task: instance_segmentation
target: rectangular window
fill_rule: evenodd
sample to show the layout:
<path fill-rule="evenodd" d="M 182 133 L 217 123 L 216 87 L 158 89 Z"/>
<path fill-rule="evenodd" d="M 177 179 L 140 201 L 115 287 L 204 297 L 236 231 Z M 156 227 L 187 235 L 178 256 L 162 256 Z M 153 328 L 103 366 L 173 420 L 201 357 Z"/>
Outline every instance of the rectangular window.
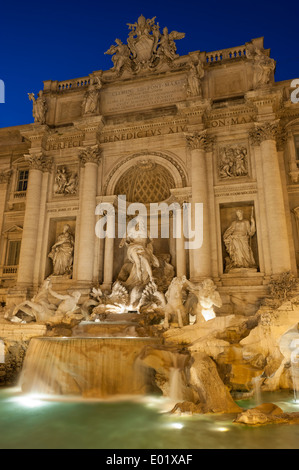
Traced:
<path fill-rule="evenodd" d="M 7 255 L 6 266 L 17 266 L 19 263 L 19 259 L 21 243 L 21 240 L 9 240 L 8 243 L 7 251 Z"/>
<path fill-rule="evenodd" d="M 27 190 L 28 178 L 29 174 L 29 170 L 20 170 L 18 176 L 17 190 L 18 192 Z"/>

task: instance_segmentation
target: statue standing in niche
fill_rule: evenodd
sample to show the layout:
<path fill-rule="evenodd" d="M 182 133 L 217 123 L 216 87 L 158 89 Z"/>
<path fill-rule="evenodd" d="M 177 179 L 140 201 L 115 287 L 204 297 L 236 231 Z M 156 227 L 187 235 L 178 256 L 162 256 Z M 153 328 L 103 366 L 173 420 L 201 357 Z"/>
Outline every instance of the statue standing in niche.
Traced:
<path fill-rule="evenodd" d="M 244 219 L 244 215 L 242 210 L 237 210 L 236 212 L 237 220 L 233 221 L 229 228 L 224 232 L 223 239 L 227 251 L 229 255 L 229 259 L 226 264 L 226 273 L 236 268 L 256 268 L 256 265 L 251 247 L 250 239 L 256 233 L 255 221 L 252 212 L 251 216 L 251 220 Z"/>
<path fill-rule="evenodd" d="M 123 284 L 129 288 L 133 287 L 153 281 L 152 266 L 157 267 L 159 266 L 159 261 L 153 253 L 153 244 L 152 239 L 149 238 L 142 219 L 140 217 L 137 224 L 128 231 L 128 235 L 121 240 L 120 247 L 127 246 L 127 258 L 133 265 L 129 277 Z"/>
<path fill-rule="evenodd" d="M 63 228 L 63 232 L 59 235 L 56 242 L 52 247 L 51 251 L 48 256 L 53 260 L 53 276 L 70 276 L 72 272 L 73 257 L 74 245 L 74 238 L 70 230 L 70 227 L 67 223 Z"/>
<path fill-rule="evenodd" d="M 34 102 L 33 103 L 33 112 L 34 122 L 40 123 L 41 124 L 45 124 L 45 118 L 47 110 L 47 104 L 45 99 L 43 96 L 43 91 L 41 90 L 38 94 L 38 98 L 35 98 L 35 97 L 34 93 L 28 93 L 29 100 Z"/>

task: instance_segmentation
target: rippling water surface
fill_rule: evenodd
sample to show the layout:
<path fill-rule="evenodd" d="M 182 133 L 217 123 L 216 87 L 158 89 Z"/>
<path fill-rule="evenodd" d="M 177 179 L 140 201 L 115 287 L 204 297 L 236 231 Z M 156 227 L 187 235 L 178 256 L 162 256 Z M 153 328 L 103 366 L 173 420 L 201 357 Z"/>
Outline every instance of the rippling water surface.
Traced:
<path fill-rule="evenodd" d="M 43 397 L 21 394 L 19 390 L 14 388 L 0 389 L 0 430 L 1 434 L 0 449 L 170 449 L 273 449 L 277 448 L 288 449 L 299 449 L 299 425 L 271 425 L 254 427 L 233 423 L 234 415 L 204 415 L 182 416 L 172 415 L 168 413 L 172 405 L 166 399 L 158 397 L 139 397 L 132 399 L 125 397 L 117 401 L 80 400 L 76 398 Z M 299 411 L 299 404 L 295 404 L 291 392 L 262 394 L 262 402 L 274 402 L 286 412 Z M 250 408 L 256 405 L 253 399 L 237 402 L 241 407 Z"/>

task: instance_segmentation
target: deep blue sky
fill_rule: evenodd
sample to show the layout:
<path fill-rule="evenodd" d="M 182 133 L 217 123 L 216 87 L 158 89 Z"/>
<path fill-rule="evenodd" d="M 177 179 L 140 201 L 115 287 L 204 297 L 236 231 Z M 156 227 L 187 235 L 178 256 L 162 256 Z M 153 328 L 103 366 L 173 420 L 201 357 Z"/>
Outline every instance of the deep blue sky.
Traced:
<path fill-rule="evenodd" d="M 167 26 L 170 31 L 174 30 L 186 33 L 186 38 L 176 42 L 180 56 L 195 50 L 210 51 L 240 45 L 254 38 L 264 36 L 264 48 L 271 48 L 271 55 L 277 62 L 275 81 L 295 78 L 299 78 L 299 5 L 297 1 L 229 0 L 220 2 L 209 0 L 202 1 L 190 0 L 153 0 L 146 2 L 134 0 L 109 0 L 101 1 L 89 0 L 21 1 L 8 0 L 1 7 L 1 21 L 0 32 L 1 46 L 0 79 L 4 80 L 6 89 L 5 104 L 0 104 L 0 128 L 33 122 L 32 113 L 32 104 L 28 99 L 28 92 L 36 93 L 43 88 L 43 79 L 61 80 L 85 76 L 93 71 L 101 69 L 106 70 L 112 67 L 111 56 L 103 54 L 118 37 L 126 42 L 129 30 L 126 23 L 134 23 L 142 13 L 147 19 L 156 16 L 161 28 Z"/>

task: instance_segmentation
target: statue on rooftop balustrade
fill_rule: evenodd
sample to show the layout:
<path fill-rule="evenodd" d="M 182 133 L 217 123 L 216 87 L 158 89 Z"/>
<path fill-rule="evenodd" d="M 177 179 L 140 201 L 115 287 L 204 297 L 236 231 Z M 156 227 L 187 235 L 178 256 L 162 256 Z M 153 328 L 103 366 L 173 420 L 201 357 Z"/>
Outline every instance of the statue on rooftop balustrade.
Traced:
<path fill-rule="evenodd" d="M 252 43 L 248 43 L 246 47 L 246 54 L 247 58 L 253 60 L 254 69 L 253 78 L 253 87 L 254 89 L 263 87 L 269 84 L 271 80 L 271 76 L 275 69 L 275 62 L 273 58 L 268 57 L 265 50 L 258 47 L 255 47 Z"/>
<path fill-rule="evenodd" d="M 115 41 L 116 45 L 111 45 L 111 47 L 104 53 L 107 54 L 112 55 L 112 60 L 114 65 L 111 70 L 117 74 L 115 75 L 119 75 L 125 66 L 129 64 L 129 68 L 131 67 L 130 52 L 130 51 L 127 45 L 123 44 L 121 40 L 119 39 L 115 39 Z"/>
<path fill-rule="evenodd" d="M 82 104 L 82 113 L 83 115 L 94 114 L 98 112 L 99 96 L 99 92 L 102 87 L 102 83 L 100 77 L 97 77 L 95 83 L 91 83 L 88 88 L 88 89 L 85 94 L 84 97 Z"/>
<path fill-rule="evenodd" d="M 36 99 L 34 93 L 28 93 L 29 100 L 33 102 L 33 112 L 34 122 L 42 124 L 45 124 L 47 108 L 47 104 L 45 99 L 43 95 L 43 91 L 42 90 L 38 93 L 38 97 Z"/>
<path fill-rule="evenodd" d="M 202 85 L 201 81 L 204 76 L 205 72 L 201 61 L 198 61 L 200 62 L 196 65 L 192 62 L 191 61 L 190 70 L 187 79 L 187 94 L 190 96 L 195 96 L 202 97 L 203 92 L 202 91 Z"/>

